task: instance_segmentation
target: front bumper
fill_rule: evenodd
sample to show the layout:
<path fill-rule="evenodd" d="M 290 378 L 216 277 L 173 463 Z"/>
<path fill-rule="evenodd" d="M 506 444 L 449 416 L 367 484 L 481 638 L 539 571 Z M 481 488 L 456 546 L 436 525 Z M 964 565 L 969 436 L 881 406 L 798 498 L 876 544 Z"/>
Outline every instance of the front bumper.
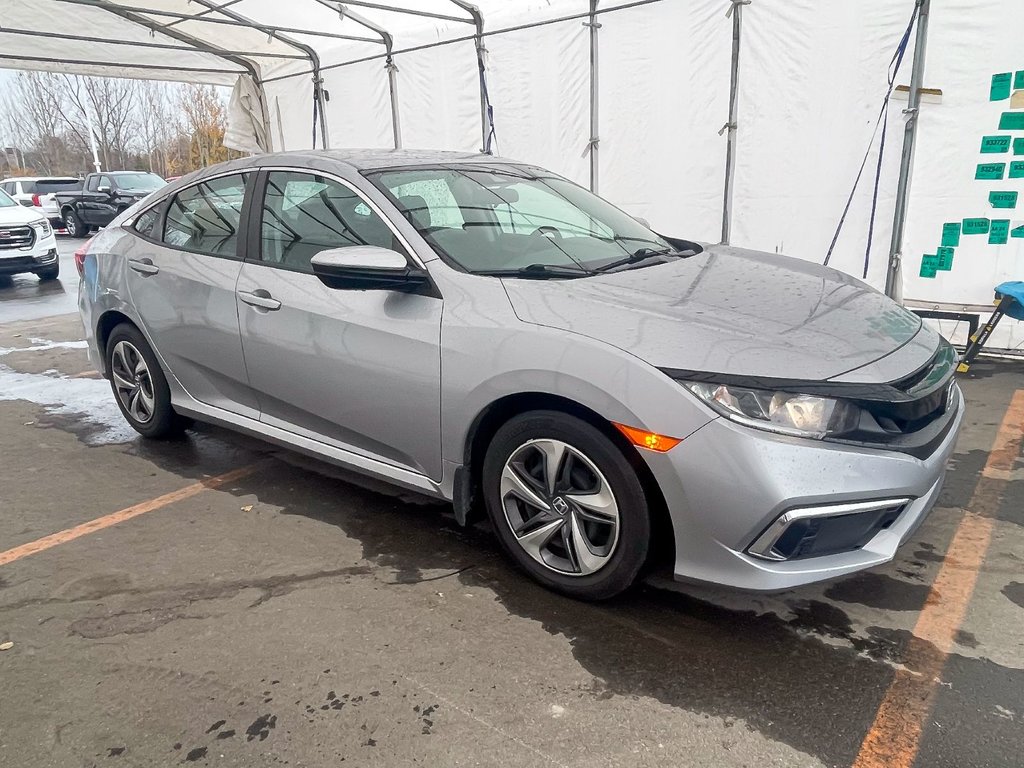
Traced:
<path fill-rule="evenodd" d="M 46 237 L 36 237 L 32 245 L 26 248 L 0 248 L 0 275 L 10 275 L 22 273 L 35 272 L 56 266 L 59 258 L 56 240 L 52 232 Z"/>
<path fill-rule="evenodd" d="M 715 419 L 666 454 L 643 453 L 665 497 L 672 518 L 676 550 L 675 575 L 677 579 L 707 582 L 758 591 L 777 591 L 848 574 L 892 560 L 899 545 L 912 535 L 936 502 L 963 417 L 964 400 L 957 386 L 948 408 L 955 409 L 950 427 L 933 453 L 923 458 L 893 451 L 775 435 L 739 425 L 724 418 Z M 787 512 L 879 501 L 902 500 L 900 514 L 888 518 L 853 550 L 779 560 L 749 554 L 763 547 L 765 534 Z"/>

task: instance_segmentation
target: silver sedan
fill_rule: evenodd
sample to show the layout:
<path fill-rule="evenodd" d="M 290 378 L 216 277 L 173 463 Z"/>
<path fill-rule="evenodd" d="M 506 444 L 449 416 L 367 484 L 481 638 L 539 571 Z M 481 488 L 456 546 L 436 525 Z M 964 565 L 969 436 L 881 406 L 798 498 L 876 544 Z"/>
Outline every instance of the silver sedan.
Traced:
<path fill-rule="evenodd" d="M 92 358 L 107 378 L 126 419 L 143 435 L 159 439 L 185 427 L 188 418 L 220 424 L 451 502 L 461 523 L 486 512 L 509 556 L 535 579 L 570 596 L 605 599 L 626 589 L 655 557 L 669 558 L 676 577 L 758 590 L 777 590 L 857 571 L 889 560 L 934 505 L 963 415 L 963 400 L 952 378 L 957 358 L 950 345 L 913 315 L 857 279 L 806 262 L 663 235 L 578 186 L 542 168 L 483 155 L 386 151 L 265 154 L 216 166 L 180 179 L 122 214 L 78 254 L 80 305 Z"/>

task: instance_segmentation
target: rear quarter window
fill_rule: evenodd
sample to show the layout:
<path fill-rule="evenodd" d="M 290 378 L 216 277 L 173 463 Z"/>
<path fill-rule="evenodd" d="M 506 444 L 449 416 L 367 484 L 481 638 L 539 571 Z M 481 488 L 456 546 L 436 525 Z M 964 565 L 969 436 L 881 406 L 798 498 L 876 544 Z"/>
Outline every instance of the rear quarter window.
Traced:
<path fill-rule="evenodd" d="M 139 234 L 149 239 L 158 240 L 159 236 L 157 226 L 160 217 L 159 210 L 160 205 L 142 213 L 136 220 L 132 227 Z"/>

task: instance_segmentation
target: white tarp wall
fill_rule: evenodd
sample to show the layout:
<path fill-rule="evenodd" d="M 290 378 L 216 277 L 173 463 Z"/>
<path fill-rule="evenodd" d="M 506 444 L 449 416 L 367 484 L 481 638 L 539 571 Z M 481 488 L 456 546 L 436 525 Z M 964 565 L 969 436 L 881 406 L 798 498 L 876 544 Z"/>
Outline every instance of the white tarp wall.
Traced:
<path fill-rule="evenodd" d="M 914 0 L 861 0 L 856 3 L 823 3 L 818 0 L 754 0 L 743 8 L 733 243 L 822 262 L 869 143 L 886 90 L 888 65 L 913 13 Z M 666 1 L 600 14 L 600 193 L 665 232 L 715 242 L 720 239 L 726 139 L 717 132 L 727 122 L 732 22 L 726 15 L 731 0 Z M 990 305 L 995 283 L 1024 277 L 1024 239 L 1010 239 L 1006 245 L 989 245 L 986 236 L 963 236 L 951 269 L 932 278 L 918 277 L 923 253 L 936 254 L 943 223 L 973 216 L 995 218 L 986 198 L 990 189 L 1020 189 L 1021 178 L 994 185 L 974 181 L 975 164 L 1009 157 L 977 154 L 982 134 L 1024 135 L 1023 131 L 997 131 L 999 116 L 1011 102 L 988 102 L 991 74 L 1024 70 L 1024 51 L 1014 30 L 1024 29 L 1024 3 L 994 4 L 985 0 L 932 0 L 925 87 L 942 89 L 940 104 L 926 98 L 922 110 L 904 250 L 904 297 L 947 304 Z M 586 186 L 589 180 L 589 42 L 584 18 L 486 37 L 489 84 L 500 154 L 547 166 Z M 473 43 L 459 43 L 396 56 L 404 146 L 475 150 L 480 148 L 479 101 Z M 323 52 L 333 146 L 391 146 L 387 83 L 381 59 L 332 69 L 331 64 L 369 54 L 346 45 Z M 874 286 L 884 285 L 903 133 L 906 93 L 891 98 L 868 278 Z M 862 275 L 878 151 L 877 136 L 830 264 L 856 276 Z M 487 31 L 588 11 L 584 0 L 529 1 L 485 6 Z M 274 129 L 278 105 L 287 148 L 310 146 L 309 95 L 291 90 L 288 80 L 268 84 Z M 471 34 L 473 28 L 456 24 L 436 26 L 420 22 L 396 36 L 396 49 Z M 989 347 L 1012 347 L 1024 343 L 1023 325 L 1006 319 Z M 912 37 L 895 85 L 909 85 L 914 49 Z M 967 325 L 943 321 L 941 330 L 963 342 Z M 1020 226 L 1024 215 L 1012 209 L 1003 217 Z M 599 7 L 613 9 L 621 0 L 604 0 Z"/>

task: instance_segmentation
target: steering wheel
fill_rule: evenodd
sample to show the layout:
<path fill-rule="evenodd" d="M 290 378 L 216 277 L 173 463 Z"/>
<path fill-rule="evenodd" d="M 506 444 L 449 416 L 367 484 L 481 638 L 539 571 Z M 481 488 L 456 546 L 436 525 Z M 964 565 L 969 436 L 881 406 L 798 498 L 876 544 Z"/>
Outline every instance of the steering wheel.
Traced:
<path fill-rule="evenodd" d="M 532 234 L 533 235 L 540 235 L 551 239 L 555 239 L 559 240 L 562 239 L 562 234 L 557 228 L 553 226 L 546 225 L 536 228 Z"/>

